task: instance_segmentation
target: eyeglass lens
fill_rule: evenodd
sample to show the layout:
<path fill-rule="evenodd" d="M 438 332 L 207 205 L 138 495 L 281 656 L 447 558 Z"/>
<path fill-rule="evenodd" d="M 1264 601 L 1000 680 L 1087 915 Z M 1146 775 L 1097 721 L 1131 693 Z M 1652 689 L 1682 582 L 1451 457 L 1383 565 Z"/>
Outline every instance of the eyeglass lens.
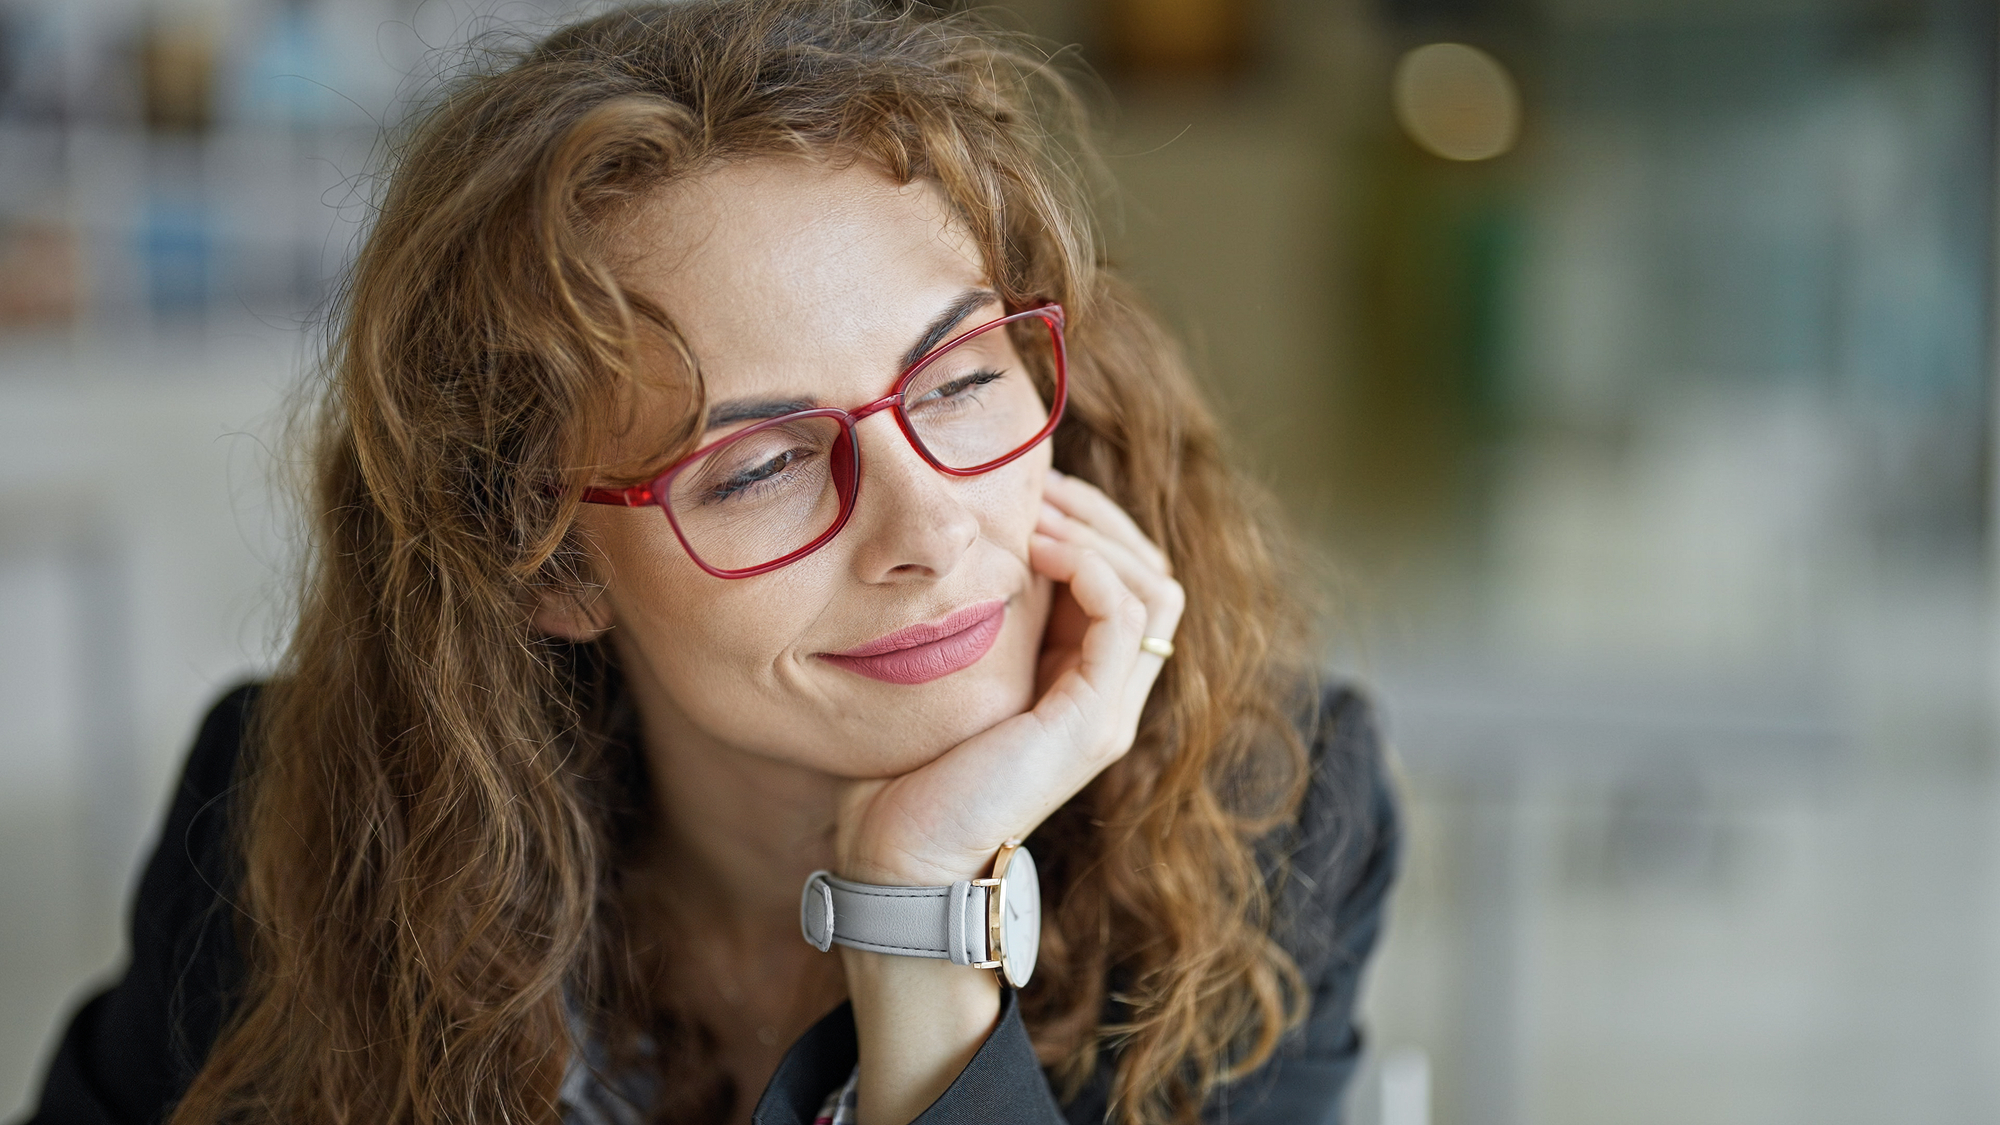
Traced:
<path fill-rule="evenodd" d="M 838 418 L 814 415 L 755 425 L 677 472 L 665 497 L 677 526 L 693 552 L 708 565 L 723 570 L 751 569 L 775 561 L 812 543 L 838 521 L 852 491 L 853 452 Z M 1028 363 L 1007 325 L 996 325 L 966 335 L 933 356 L 905 386 L 902 409 L 921 448 L 938 463 L 953 469 L 973 469 L 1005 458 L 1033 442 L 1049 419 L 1035 367 L 1045 367 L 1055 327 L 1039 318 L 1020 322 L 1019 342 L 1043 364 Z"/>

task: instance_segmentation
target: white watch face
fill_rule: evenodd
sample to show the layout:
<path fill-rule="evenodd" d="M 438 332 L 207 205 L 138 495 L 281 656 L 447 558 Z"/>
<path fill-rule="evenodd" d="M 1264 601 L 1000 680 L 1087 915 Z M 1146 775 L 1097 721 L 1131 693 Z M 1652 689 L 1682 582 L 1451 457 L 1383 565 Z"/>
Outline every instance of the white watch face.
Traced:
<path fill-rule="evenodd" d="M 1016 988 L 1025 986 L 1032 974 L 1038 956 L 1041 915 L 1038 874 L 1032 857 L 1025 848 L 1017 848 L 1002 876 L 1002 910 L 1001 925 L 1003 970 L 1009 982 Z"/>

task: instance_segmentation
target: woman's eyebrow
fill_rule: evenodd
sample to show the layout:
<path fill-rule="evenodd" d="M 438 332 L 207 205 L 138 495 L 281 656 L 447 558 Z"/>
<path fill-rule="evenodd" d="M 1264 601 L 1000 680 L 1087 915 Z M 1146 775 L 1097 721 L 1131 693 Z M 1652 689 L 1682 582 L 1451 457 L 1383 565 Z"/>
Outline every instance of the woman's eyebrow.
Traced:
<path fill-rule="evenodd" d="M 1000 300 L 998 294 L 990 290 L 977 288 L 967 290 L 954 299 L 926 328 L 923 334 L 903 356 L 898 371 L 905 371 L 941 342 L 970 314 L 980 308 Z"/>
<path fill-rule="evenodd" d="M 813 408 L 815 404 L 809 401 L 794 399 L 734 399 L 715 405 L 709 410 L 706 421 L 706 430 L 740 422 L 766 419 Z"/>
<path fill-rule="evenodd" d="M 902 357 L 898 370 L 904 372 L 940 343 L 974 311 L 1001 300 L 993 290 L 974 288 L 959 294 L 927 325 L 922 335 Z M 815 403 L 797 399 L 735 399 L 713 405 L 707 413 L 705 429 L 712 429 L 741 422 L 762 420 L 815 407 Z"/>

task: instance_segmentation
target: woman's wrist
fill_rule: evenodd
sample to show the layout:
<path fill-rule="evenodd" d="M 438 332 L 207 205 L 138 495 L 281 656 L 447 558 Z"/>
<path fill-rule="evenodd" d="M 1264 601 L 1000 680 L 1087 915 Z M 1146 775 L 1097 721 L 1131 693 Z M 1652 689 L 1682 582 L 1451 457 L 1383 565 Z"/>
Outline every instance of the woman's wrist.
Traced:
<path fill-rule="evenodd" d="M 935 886 L 984 877 L 989 874 L 994 855 L 1000 850 L 997 846 L 983 855 L 952 858 L 901 854 L 891 857 L 856 855 L 837 862 L 836 874 L 855 882 L 889 886 Z"/>
<path fill-rule="evenodd" d="M 994 859 L 1005 839 L 984 840 L 985 832 L 958 824 L 937 824 L 900 834 L 882 831 L 885 825 L 868 823 L 869 806 L 883 798 L 888 787 L 878 783 L 864 783 L 866 796 L 843 809 L 843 823 L 835 831 L 832 872 L 854 882 L 891 886 L 936 886 L 989 876 Z M 893 819 L 888 826 L 903 827 Z"/>
<path fill-rule="evenodd" d="M 840 950 L 854 1013 L 859 1049 L 858 1113 L 861 1125 L 904 1125 L 918 1116 L 950 1086 L 990 1035 L 1000 1013 L 1000 985 L 997 973 L 953 964 L 947 960 L 886 955 L 844 947 Z"/>

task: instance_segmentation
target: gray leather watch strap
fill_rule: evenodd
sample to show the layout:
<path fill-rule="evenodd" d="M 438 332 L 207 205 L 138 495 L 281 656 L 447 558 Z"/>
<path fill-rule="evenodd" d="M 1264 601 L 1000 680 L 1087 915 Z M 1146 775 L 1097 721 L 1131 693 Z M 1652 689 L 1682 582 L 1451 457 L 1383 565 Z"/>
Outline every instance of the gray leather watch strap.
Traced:
<path fill-rule="evenodd" d="M 850 882 L 818 870 L 807 879 L 802 898 L 801 925 L 806 941 L 825 952 L 834 943 L 872 952 L 947 959 L 960 966 L 988 961 L 987 903 L 988 887 L 976 887 L 962 880 L 947 886 L 915 887 L 883 886 Z"/>

